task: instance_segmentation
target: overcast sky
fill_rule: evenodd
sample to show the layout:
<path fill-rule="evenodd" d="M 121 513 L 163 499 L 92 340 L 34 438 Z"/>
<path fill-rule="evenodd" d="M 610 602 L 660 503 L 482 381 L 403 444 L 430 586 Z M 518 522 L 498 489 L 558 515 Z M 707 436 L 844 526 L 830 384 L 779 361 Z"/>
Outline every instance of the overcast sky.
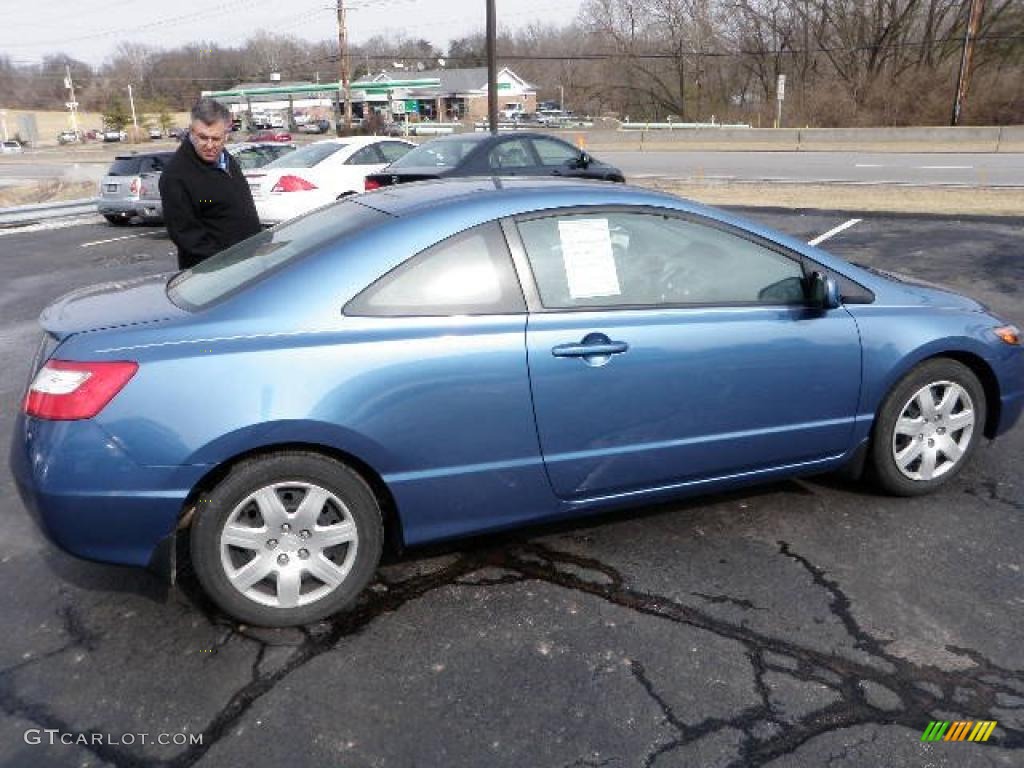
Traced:
<path fill-rule="evenodd" d="M 159 48 L 171 48 L 192 42 L 214 42 L 224 47 L 234 47 L 261 30 L 316 41 L 336 36 L 336 15 L 332 0 L 176 0 L 164 3 L 147 3 L 136 0 L 46 0 L 42 2 L 5 2 L 0 27 L 0 55 L 9 56 L 16 64 L 37 63 L 44 55 L 61 52 L 95 66 L 103 63 L 121 42 L 143 43 Z M 349 39 L 355 44 L 375 35 L 398 31 L 415 38 L 424 37 L 442 50 L 450 39 L 485 30 L 485 0 L 347 0 Z M 496 0 L 499 28 L 518 28 L 535 21 L 563 26 L 573 20 L 581 0 Z"/>

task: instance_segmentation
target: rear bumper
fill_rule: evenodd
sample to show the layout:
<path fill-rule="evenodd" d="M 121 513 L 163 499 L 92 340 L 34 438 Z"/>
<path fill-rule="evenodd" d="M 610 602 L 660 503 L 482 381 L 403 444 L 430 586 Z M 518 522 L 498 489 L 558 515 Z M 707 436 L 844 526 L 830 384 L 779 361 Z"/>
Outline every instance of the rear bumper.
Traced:
<path fill-rule="evenodd" d="M 16 419 L 10 454 L 10 467 L 21 499 L 45 535 L 64 550 L 81 558 L 143 567 L 160 561 L 160 543 L 173 534 L 188 493 L 208 467 L 148 467 L 137 464 L 118 447 L 116 441 L 92 421 L 52 422 L 21 416 Z"/>
<path fill-rule="evenodd" d="M 139 201 L 137 198 L 131 199 L 112 199 L 106 200 L 101 198 L 97 202 L 98 213 L 105 215 L 135 215 Z"/>
<path fill-rule="evenodd" d="M 162 211 L 162 203 L 160 199 L 141 199 L 135 205 L 134 210 L 135 214 L 149 222 L 157 222 L 163 220 Z"/>

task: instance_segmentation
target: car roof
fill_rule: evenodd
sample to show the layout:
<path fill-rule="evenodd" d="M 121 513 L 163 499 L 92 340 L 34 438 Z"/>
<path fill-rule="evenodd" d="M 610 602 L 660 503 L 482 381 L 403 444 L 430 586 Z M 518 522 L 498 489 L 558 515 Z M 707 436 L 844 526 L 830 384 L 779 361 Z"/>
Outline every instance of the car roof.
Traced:
<path fill-rule="evenodd" d="M 468 141 L 478 143 L 483 143 L 494 140 L 525 137 L 551 139 L 558 141 L 564 144 L 572 144 L 564 138 L 550 134 L 531 131 L 507 131 L 494 134 L 487 132 L 480 132 L 444 135 L 431 139 L 428 143 L 435 143 L 461 141 Z"/>
<path fill-rule="evenodd" d="M 441 205 L 447 208 L 462 206 L 470 207 L 485 206 L 491 208 L 492 217 L 507 216 L 545 208 L 598 205 L 644 205 L 689 210 L 707 215 L 705 207 L 670 195 L 617 183 L 580 179 L 544 177 L 458 177 L 388 186 L 359 196 L 357 202 L 397 217 L 415 215 Z"/>
<path fill-rule="evenodd" d="M 331 143 L 343 144 L 349 146 L 359 146 L 377 143 L 384 141 L 408 141 L 401 137 L 379 136 L 348 136 L 346 137 L 331 137 L 317 140 L 306 145 L 309 146 L 314 144 Z"/>

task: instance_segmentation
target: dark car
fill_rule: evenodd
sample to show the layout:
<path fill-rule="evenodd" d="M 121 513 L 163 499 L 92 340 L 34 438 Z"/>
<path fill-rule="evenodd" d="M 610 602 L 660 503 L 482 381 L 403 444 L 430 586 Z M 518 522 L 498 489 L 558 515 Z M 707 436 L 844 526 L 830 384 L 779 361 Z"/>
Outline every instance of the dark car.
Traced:
<path fill-rule="evenodd" d="M 367 176 L 365 185 L 368 190 L 399 183 L 449 177 L 482 176 L 541 176 L 545 175 L 624 182 L 624 176 L 618 168 L 598 161 L 584 151 L 560 139 L 542 134 L 461 134 L 436 138 L 419 146 L 379 173 Z"/>

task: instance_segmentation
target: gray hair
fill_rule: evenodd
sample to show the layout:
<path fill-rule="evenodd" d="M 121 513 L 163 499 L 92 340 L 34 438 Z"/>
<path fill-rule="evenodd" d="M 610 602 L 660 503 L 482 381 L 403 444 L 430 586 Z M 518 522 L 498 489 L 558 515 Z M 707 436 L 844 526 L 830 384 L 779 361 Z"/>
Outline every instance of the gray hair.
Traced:
<path fill-rule="evenodd" d="M 223 122 L 230 126 L 233 119 L 229 110 L 226 106 L 212 98 L 208 97 L 203 97 L 198 100 L 192 108 L 190 113 L 192 121 L 200 121 L 205 124 L 210 125 L 216 122 Z"/>

